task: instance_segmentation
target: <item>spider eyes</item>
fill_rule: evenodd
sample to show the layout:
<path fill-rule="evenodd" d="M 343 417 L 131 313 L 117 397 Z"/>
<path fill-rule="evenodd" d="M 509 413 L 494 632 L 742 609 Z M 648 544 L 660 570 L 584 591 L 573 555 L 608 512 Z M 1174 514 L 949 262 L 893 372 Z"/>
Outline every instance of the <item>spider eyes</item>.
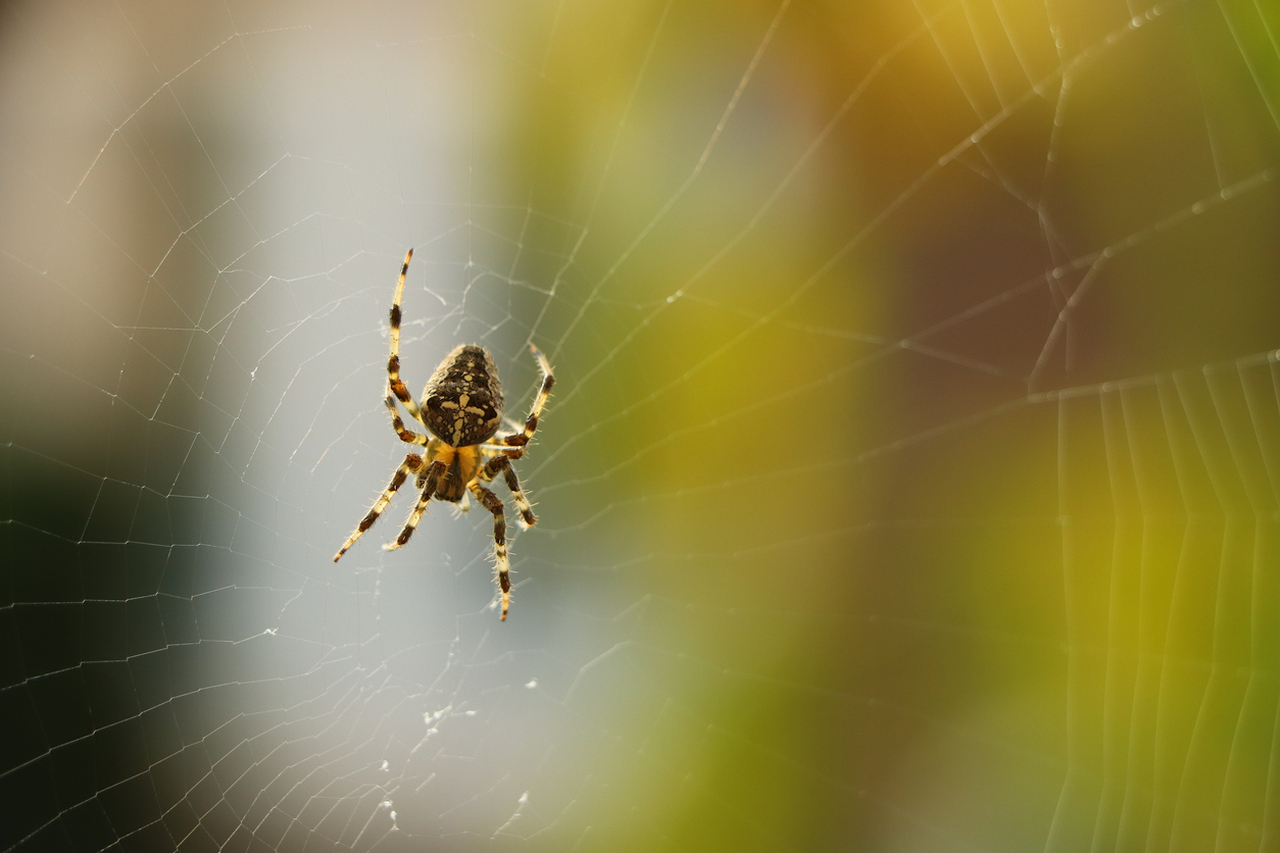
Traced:
<path fill-rule="evenodd" d="M 426 402 L 427 408 L 428 408 L 434 411 L 440 409 L 441 405 L 441 397 L 433 395 L 428 398 Z"/>

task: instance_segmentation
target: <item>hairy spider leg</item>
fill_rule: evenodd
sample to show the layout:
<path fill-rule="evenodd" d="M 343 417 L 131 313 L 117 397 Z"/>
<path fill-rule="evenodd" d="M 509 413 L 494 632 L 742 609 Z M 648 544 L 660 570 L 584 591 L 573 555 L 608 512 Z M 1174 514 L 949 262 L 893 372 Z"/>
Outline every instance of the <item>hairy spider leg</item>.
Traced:
<path fill-rule="evenodd" d="M 416 445 L 427 445 L 430 440 L 428 436 L 417 433 L 407 428 L 404 423 L 397 408 L 392 395 L 389 390 L 384 402 L 392 418 L 394 429 L 400 439 L 404 442 Z"/>
<path fill-rule="evenodd" d="M 402 318 L 401 303 L 407 271 L 413 252 L 411 247 L 405 256 L 397 284 L 394 298 L 390 313 L 390 355 L 388 363 L 388 396 L 394 395 L 414 419 L 425 425 L 420 408 L 401 380 L 399 374 L 400 364 L 399 351 L 401 322 Z M 402 423 L 396 431 L 401 432 L 403 440 Z"/>
<path fill-rule="evenodd" d="M 548 399 L 555 380 L 546 358 L 534 344 L 530 343 L 528 347 L 537 360 L 543 377 L 540 389 L 531 407 L 530 413 L 527 417 L 523 431 L 500 439 L 500 443 L 509 447 L 520 448 L 518 453 L 505 453 L 510 459 L 518 459 L 523 455 L 524 449 L 536 431 L 540 414 Z"/>
<path fill-rule="evenodd" d="M 439 483 L 440 478 L 446 470 L 446 464 L 439 459 L 434 459 L 419 474 L 418 483 L 423 487 L 420 496 L 409 516 L 404 527 L 394 542 L 383 544 L 383 549 L 389 551 L 394 550 L 406 544 L 414 531 L 434 494 Z"/>
<path fill-rule="evenodd" d="M 492 481 L 499 471 L 504 473 L 506 483 L 513 497 L 521 516 L 519 523 L 523 529 L 536 525 L 536 517 L 532 511 L 530 503 L 521 487 L 516 474 L 510 463 L 510 459 L 505 455 L 497 455 L 489 460 L 481 471 L 479 479 L 486 483 Z"/>
<path fill-rule="evenodd" d="M 336 553 L 333 559 L 336 563 L 343 555 L 373 524 L 389 504 L 393 496 L 405 481 L 409 473 L 418 471 L 422 464 L 422 457 L 413 453 L 409 453 L 394 474 L 389 483 L 367 514 L 360 522 L 355 530 Z"/>
<path fill-rule="evenodd" d="M 506 546 L 505 535 L 506 526 L 504 506 L 497 495 L 474 480 L 469 486 L 471 492 L 483 506 L 494 515 L 494 553 L 496 565 L 495 569 L 501 592 L 501 621 L 506 621 L 510 603 L 510 573 L 509 558 Z"/>

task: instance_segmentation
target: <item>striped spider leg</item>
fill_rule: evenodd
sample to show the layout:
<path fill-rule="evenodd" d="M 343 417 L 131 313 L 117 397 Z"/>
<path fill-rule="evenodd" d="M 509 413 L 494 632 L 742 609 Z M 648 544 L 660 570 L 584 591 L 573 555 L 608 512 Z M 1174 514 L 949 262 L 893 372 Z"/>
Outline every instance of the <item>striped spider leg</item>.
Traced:
<path fill-rule="evenodd" d="M 500 451 L 512 461 L 523 457 L 527 445 L 536 431 L 541 413 L 548 400 L 555 381 L 547 359 L 534 344 L 529 343 L 528 347 L 537 360 L 542 376 L 540 389 L 534 401 L 522 431 L 498 438 L 490 447 Z"/>
<path fill-rule="evenodd" d="M 389 504 L 393 496 L 405 481 L 408 475 L 421 469 L 423 463 L 422 456 L 410 452 L 394 474 L 390 482 L 363 519 L 359 523 L 356 529 L 347 539 L 336 553 L 333 559 L 336 563 L 346 552 L 373 524 Z"/>
<path fill-rule="evenodd" d="M 540 415 L 548 399 L 555 380 L 546 358 L 534 344 L 530 343 L 529 348 L 538 362 L 542 376 L 539 391 L 532 405 L 523 430 L 497 439 L 481 447 L 482 453 L 489 457 L 470 486 L 470 490 L 480 504 L 494 514 L 495 558 L 498 580 L 502 596 L 502 621 L 506 619 L 510 601 L 509 557 L 505 545 L 505 511 L 501 502 L 494 493 L 480 484 L 490 482 L 501 472 L 520 514 L 518 523 L 523 530 L 532 527 L 537 521 L 511 462 L 522 457 L 536 429 Z"/>
<path fill-rule="evenodd" d="M 400 401 L 413 418 L 425 426 L 418 407 L 399 378 L 399 351 L 401 312 L 400 304 L 409 263 L 414 251 L 409 249 L 403 261 L 390 314 L 390 356 L 387 367 L 388 372 L 387 391 L 384 404 L 391 416 L 393 428 L 400 439 L 406 443 L 417 445 L 428 445 L 429 438 L 406 427 L 396 406 L 396 400 Z M 373 524 L 389 504 L 394 494 L 403 484 L 409 473 L 420 472 L 417 486 L 422 487 L 426 469 L 422 467 L 423 458 L 411 452 L 394 474 L 390 483 L 333 558 L 336 563 L 343 555 Z"/>

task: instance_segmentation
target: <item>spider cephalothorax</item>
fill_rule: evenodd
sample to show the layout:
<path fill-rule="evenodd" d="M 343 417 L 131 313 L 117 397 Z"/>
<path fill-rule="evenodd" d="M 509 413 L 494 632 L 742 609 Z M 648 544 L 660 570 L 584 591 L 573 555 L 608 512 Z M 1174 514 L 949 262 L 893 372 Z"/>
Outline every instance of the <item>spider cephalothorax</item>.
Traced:
<path fill-rule="evenodd" d="M 489 352 L 477 345 L 460 345 L 444 358 L 427 383 L 420 406 L 410 395 L 399 375 L 400 304 L 412 248 L 404 259 L 390 314 L 390 346 L 387 392 L 384 402 L 392 418 L 393 428 L 404 443 L 426 446 L 425 456 L 410 452 L 370 510 L 334 556 L 335 562 L 372 526 L 410 474 L 415 475 L 419 498 L 396 540 L 383 546 L 390 551 L 407 543 L 432 498 L 465 504 L 468 493 L 493 514 L 496 570 L 501 593 L 502 619 L 507 617 L 510 600 L 509 558 L 505 536 L 505 509 L 500 499 L 484 485 L 501 472 L 520 513 L 520 525 L 529 527 L 537 522 L 510 462 L 523 456 L 555 380 L 546 359 L 533 344 L 529 344 L 544 377 L 522 431 L 493 438 L 502 422 L 504 400 L 497 369 Z M 430 438 L 405 427 L 396 402 L 430 432 Z"/>

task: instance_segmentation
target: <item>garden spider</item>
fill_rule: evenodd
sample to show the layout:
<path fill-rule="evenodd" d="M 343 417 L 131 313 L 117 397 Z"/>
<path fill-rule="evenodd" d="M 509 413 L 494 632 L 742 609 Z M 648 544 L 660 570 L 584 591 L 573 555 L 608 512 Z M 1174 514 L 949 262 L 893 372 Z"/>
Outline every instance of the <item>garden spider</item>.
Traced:
<path fill-rule="evenodd" d="M 334 556 L 335 563 L 372 526 L 410 474 L 415 474 L 420 496 L 396 540 L 382 546 L 387 551 L 406 545 L 432 498 L 455 503 L 465 512 L 468 492 L 493 514 L 497 582 L 501 590 L 501 621 L 506 621 L 510 600 L 509 560 L 505 538 L 505 509 L 501 500 L 485 485 L 501 472 L 520 513 L 519 524 L 525 529 L 537 522 L 510 462 L 522 457 L 537 427 L 539 417 L 555 381 L 546 358 L 531 342 L 528 346 L 538 362 L 542 376 L 541 386 L 522 431 L 494 438 L 503 417 L 503 393 L 494 361 L 485 349 L 476 345 L 460 345 L 447 355 L 426 383 L 421 403 L 415 402 L 399 377 L 400 306 L 407 270 L 413 252 L 411 248 L 405 256 L 390 313 L 390 352 L 386 401 L 396 433 L 404 443 L 426 446 L 425 459 L 417 453 L 408 454 L 368 513 Z M 406 428 L 396 406 L 397 399 L 411 417 L 430 431 L 430 438 Z"/>

